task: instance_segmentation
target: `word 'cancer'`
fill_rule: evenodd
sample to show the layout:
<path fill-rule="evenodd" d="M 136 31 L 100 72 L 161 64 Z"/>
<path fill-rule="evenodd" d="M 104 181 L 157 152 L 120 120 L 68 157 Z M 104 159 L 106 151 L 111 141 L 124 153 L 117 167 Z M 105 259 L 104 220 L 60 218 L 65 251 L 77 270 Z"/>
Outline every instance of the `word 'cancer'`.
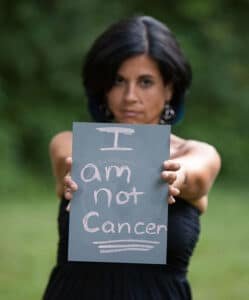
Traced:
<path fill-rule="evenodd" d="M 132 225 L 126 222 L 122 223 L 118 222 L 119 223 L 115 223 L 112 221 L 108 220 L 101 224 L 98 223 L 99 213 L 95 211 L 90 211 L 82 218 L 83 227 L 86 232 L 93 233 L 100 231 L 107 234 L 114 233 L 118 233 L 118 234 L 125 231 L 125 232 L 129 234 L 133 233 L 137 235 L 142 235 L 146 234 L 155 235 L 159 235 L 161 230 L 167 231 L 167 226 L 163 224 L 158 224 L 151 222 L 147 224 L 144 222 L 140 222 L 142 221 L 136 222 L 132 227 Z M 92 226 L 90 226 L 90 217 L 91 219 Z"/>

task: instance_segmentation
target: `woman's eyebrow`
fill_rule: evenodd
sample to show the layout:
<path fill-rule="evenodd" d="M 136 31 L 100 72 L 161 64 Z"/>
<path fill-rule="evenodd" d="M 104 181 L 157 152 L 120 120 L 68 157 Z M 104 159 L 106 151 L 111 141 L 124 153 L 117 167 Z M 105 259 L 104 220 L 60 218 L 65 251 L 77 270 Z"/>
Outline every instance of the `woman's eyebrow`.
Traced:
<path fill-rule="evenodd" d="M 154 78 L 154 75 L 152 74 L 148 74 L 144 73 L 146 74 L 142 74 L 138 76 L 140 77 L 153 78 Z"/>
<path fill-rule="evenodd" d="M 118 72 L 116 75 L 116 77 L 120 77 L 124 79 L 125 79 L 125 76 Z"/>

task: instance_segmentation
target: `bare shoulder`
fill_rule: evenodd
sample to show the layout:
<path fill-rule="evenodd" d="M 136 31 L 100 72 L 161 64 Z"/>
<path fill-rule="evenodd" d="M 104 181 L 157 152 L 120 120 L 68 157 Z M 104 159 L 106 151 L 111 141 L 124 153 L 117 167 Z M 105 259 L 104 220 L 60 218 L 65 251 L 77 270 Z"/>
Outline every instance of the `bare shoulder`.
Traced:
<path fill-rule="evenodd" d="M 170 156 L 172 159 L 181 157 L 182 156 L 186 154 L 189 147 L 188 144 L 188 140 L 182 138 L 175 135 L 171 134 L 170 139 Z"/>
<path fill-rule="evenodd" d="M 183 199 L 189 199 L 185 201 L 187 201 L 196 207 L 203 213 L 207 208 L 208 200 L 207 196 L 210 189 L 216 177 L 220 170 L 221 162 L 220 156 L 215 148 L 211 145 L 207 143 L 195 140 L 184 139 L 174 135 L 171 135 L 171 158 L 180 163 L 181 167 L 185 170 L 185 185 L 182 186 L 181 193 Z"/>
<path fill-rule="evenodd" d="M 188 140 L 186 144 L 186 149 L 187 147 L 188 151 L 192 151 L 196 153 L 197 153 L 203 157 L 206 157 L 213 160 L 214 161 L 219 165 L 221 164 L 221 158 L 216 148 L 212 145 L 205 142 L 198 141 L 194 140 Z"/>
<path fill-rule="evenodd" d="M 214 146 L 209 144 L 205 142 L 194 140 L 188 139 L 184 139 L 175 135 L 172 135 L 171 138 L 171 142 L 173 147 L 174 147 L 182 152 L 186 153 L 191 152 L 198 152 L 203 154 L 204 155 L 208 153 L 219 158 L 220 158 L 218 152 Z"/>
<path fill-rule="evenodd" d="M 200 169 L 203 177 L 207 173 L 212 175 L 213 179 L 217 175 L 221 167 L 221 158 L 218 152 L 215 147 L 205 142 L 200 142 L 202 141 L 184 139 L 178 136 L 172 135 L 171 138 L 171 144 L 170 155 L 172 159 L 175 159 L 184 164 L 187 165 L 193 169 Z"/>
<path fill-rule="evenodd" d="M 72 132 L 70 131 L 64 131 L 56 134 L 51 140 L 49 147 L 50 153 L 52 157 L 56 156 L 57 157 L 64 157 L 71 156 L 72 148 Z"/>
<path fill-rule="evenodd" d="M 51 140 L 50 145 L 52 145 L 54 144 L 70 141 L 71 143 L 72 139 L 72 132 L 70 131 L 63 131 L 58 133 L 54 136 L 53 137 Z"/>

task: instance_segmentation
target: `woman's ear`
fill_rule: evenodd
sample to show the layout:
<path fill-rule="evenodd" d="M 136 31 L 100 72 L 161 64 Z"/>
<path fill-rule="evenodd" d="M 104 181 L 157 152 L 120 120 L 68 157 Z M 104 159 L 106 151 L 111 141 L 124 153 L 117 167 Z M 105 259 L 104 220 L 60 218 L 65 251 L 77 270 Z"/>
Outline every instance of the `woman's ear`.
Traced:
<path fill-rule="evenodd" d="M 171 83 L 167 83 L 165 87 L 165 103 L 171 102 L 169 101 L 172 99 L 173 93 L 173 84 Z"/>

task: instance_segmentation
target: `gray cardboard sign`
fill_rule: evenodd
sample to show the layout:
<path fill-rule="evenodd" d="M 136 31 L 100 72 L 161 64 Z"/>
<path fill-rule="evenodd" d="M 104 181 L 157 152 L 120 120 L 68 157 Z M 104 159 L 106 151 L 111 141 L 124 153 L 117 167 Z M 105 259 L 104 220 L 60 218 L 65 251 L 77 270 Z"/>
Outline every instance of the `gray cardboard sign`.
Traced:
<path fill-rule="evenodd" d="M 69 229 L 69 242 L 68 257 L 69 261 L 113 262 L 124 263 L 166 264 L 167 236 L 167 225 L 168 211 L 167 196 L 168 186 L 160 177 L 163 161 L 169 158 L 170 125 L 137 125 L 106 123 L 75 123 L 73 125 L 73 156 L 72 177 L 78 185 L 78 190 L 74 194 L 71 203 Z"/>

